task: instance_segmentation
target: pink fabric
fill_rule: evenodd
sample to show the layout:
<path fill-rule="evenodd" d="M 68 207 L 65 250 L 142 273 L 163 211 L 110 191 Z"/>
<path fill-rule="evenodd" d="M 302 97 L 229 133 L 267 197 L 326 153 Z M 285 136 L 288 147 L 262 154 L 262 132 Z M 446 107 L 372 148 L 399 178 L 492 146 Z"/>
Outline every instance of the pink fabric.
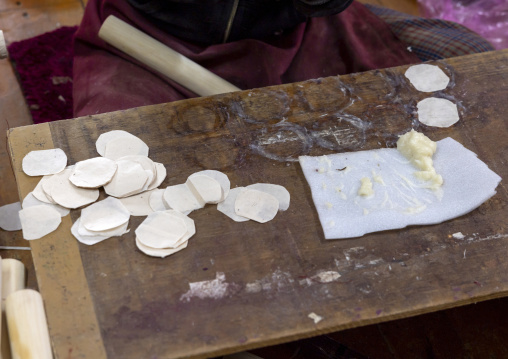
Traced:
<path fill-rule="evenodd" d="M 356 1 L 344 12 L 330 17 L 314 18 L 290 31 L 262 41 L 249 39 L 223 44 L 208 46 L 200 46 L 182 41 L 159 30 L 125 1 L 119 0 L 89 0 L 83 20 L 75 37 L 74 66 L 74 117 L 179 100 L 197 96 L 187 89 L 147 68 L 99 39 L 97 34 L 103 21 L 110 15 L 114 15 L 127 22 L 242 89 L 247 89 L 300 81 L 309 79 L 370 70 L 421 62 L 415 55 L 407 51 L 406 46 L 396 38 L 385 23 Z"/>

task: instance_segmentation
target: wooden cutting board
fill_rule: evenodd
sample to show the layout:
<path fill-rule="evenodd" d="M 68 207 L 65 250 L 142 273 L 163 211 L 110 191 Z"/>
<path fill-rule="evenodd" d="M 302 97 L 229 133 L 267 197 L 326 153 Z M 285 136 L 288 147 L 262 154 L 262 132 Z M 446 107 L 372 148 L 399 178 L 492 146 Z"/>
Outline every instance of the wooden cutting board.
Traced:
<path fill-rule="evenodd" d="M 150 158 L 167 166 L 168 176 L 162 186 L 183 183 L 189 174 L 206 168 L 227 172 L 233 187 L 262 182 L 284 185 L 292 195 L 290 208 L 265 225 L 253 222 L 235 223 L 210 206 L 191 214 L 198 230 L 185 250 L 164 259 L 148 257 L 136 249 L 133 232 L 143 217 L 131 217 L 131 233 L 90 247 L 78 243 L 69 232 L 80 211 L 73 211 L 55 232 L 31 243 L 40 291 L 44 298 L 56 358 L 153 358 L 208 357 L 308 337 L 328 332 L 419 314 L 507 295 L 508 291 L 507 232 L 507 190 L 503 179 L 495 196 L 473 212 L 439 225 L 420 226 L 366 235 L 360 238 L 325 241 L 307 184 L 296 160 L 299 155 L 317 155 L 394 146 L 397 136 L 414 127 L 434 140 L 451 137 L 472 151 L 502 178 L 507 178 L 508 51 L 499 51 L 434 62 L 453 79 L 449 87 L 433 96 L 445 97 L 458 104 L 461 120 L 451 128 L 431 128 L 417 122 L 416 102 L 431 95 L 416 91 L 403 76 L 407 66 L 195 99 L 12 129 L 8 132 L 10 149 L 21 198 L 34 188 L 38 180 L 22 174 L 20 161 L 28 151 L 58 147 L 66 152 L 71 164 L 97 155 L 94 144 L 100 133 L 119 128 L 137 135 L 150 146 Z M 323 319 L 318 322 L 308 316 L 312 312 Z M 354 126 L 356 120 L 368 126 Z"/>

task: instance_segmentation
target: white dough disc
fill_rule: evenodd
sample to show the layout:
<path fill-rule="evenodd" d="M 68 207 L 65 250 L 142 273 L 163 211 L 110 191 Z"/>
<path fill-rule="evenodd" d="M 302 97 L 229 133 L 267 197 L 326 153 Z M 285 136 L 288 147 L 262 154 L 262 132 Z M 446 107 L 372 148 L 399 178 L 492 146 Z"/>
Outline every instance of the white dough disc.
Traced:
<path fill-rule="evenodd" d="M 85 188 L 98 188 L 110 182 L 117 169 L 117 165 L 114 161 L 104 157 L 96 157 L 90 159 L 78 162 L 75 165 L 72 173 L 69 179 L 75 186 Z"/>
<path fill-rule="evenodd" d="M 22 229 L 19 214 L 19 212 L 22 208 L 20 202 L 17 202 L 1 206 L 0 207 L 0 228 L 6 231 L 17 231 Z"/>
<path fill-rule="evenodd" d="M 186 232 L 182 238 L 174 245 L 179 247 L 179 246 L 185 242 L 187 242 L 196 232 L 195 224 L 193 220 L 185 214 L 177 211 L 175 210 L 169 209 L 171 210 L 166 210 L 165 213 L 175 216 L 183 220 L 186 226 Z"/>
<path fill-rule="evenodd" d="M 48 181 L 51 176 L 47 175 L 49 176 L 43 176 L 36 186 L 32 192 L 33 195 L 36 199 L 45 203 L 50 203 L 48 204 L 54 203 L 51 198 L 47 196 L 46 192 L 44 191 L 43 186 L 44 182 Z"/>
<path fill-rule="evenodd" d="M 142 169 L 152 172 L 154 175 L 156 172 L 156 168 L 155 164 L 149 157 L 141 155 L 129 155 L 118 158 L 117 161 L 125 160 L 135 162 L 139 164 L 144 168 Z"/>
<path fill-rule="evenodd" d="M 165 190 L 163 197 L 164 200 L 169 207 L 183 213 L 183 212 L 194 211 L 192 210 L 203 208 L 205 204 L 204 202 L 200 202 L 200 199 L 196 198 L 192 192 L 186 184 L 177 184 L 179 185 L 168 186 Z"/>
<path fill-rule="evenodd" d="M 96 143 L 96 147 L 97 151 L 101 156 L 105 156 L 105 154 L 106 144 L 110 141 L 114 139 L 122 137 L 137 138 L 137 137 L 124 130 L 111 130 L 113 131 L 106 132 L 100 135 L 97 140 Z"/>
<path fill-rule="evenodd" d="M 186 234 L 187 230 L 186 223 L 180 217 L 164 212 L 154 212 L 148 216 L 138 227 L 135 231 L 136 235 L 140 242 L 147 246 L 158 249 L 167 248 L 175 248 L 182 237 Z"/>
<path fill-rule="evenodd" d="M 279 202 L 275 197 L 268 193 L 252 189 L 247 189 L 239 193 L 235 202 L 235 214 L 251 219 L 260 223 L 264 223 L 273 219 L 279 210 Z"/>
<path fill-rule="evenodd" d="M 219 182 L 220 186 L 221 186 L 223 191 L 223 195 L 220 201 L 222 201 L 227 197 L 230 190 L 230 181 L 227 175 L 219 171 L 215 170 L 205 170 L 194 173 L 188 177 L 191 178 L 195 176 L 204 175 L 212 178 Z"/>
<path fill-rule="evenodd" d="M 249 221 L 248 218 L 237 215 L 235 211 L 235 202 L 238 194 L 246 189 L 243 187 L 237 187 L 230 190 L 228 195 L 225 200 L 217 204 L 217 210 L 221 212 L 230 218 L 237 222 L 242 222 Z"/>
<path fill-rule="evenodd" d="M 135 137 L 120 137 L 113 139 L 106 143 L 105 153 L 104 157 L 114 160 L 120 159 L 122 157 L 130 155 L 137 155 L 148 156 L 149 152 L 149 149 L 145 142 L 138 138 L 134 136 Z"/>
<path fill-rule="evenodd" d="M 71 234 L 80 242 L 87 245 L 92 245 L 100 242 L 106 239 L 110 238 L 111 237 L 105 235 L 87 236 L 83 236 L 79 234 L 78 230 L 81 225 L 80 220 L 80 218 L 78 218 L 71 228 Z"/>
<path fill-rule="evenodd" d="M 223 197 L 223 191 L 221 186 L 219 182 L 211 177 L 204 175 L 198 175 L 194 176 L 191 176 L 187 179 L 186 184 L 199 202 L 210 203 L 216 203 L 220 202 Z"/>
<path fill-rule="evenodd" d="M 251 189 L 255 189 L 273 195 L 279 202 L 279 211 L 284 211 L 289 208 L 290 200 L 290 194 L 285 187 L 280 185 L 265 183 L 258 183 L 247 186 L 246 188 Z"/>
<path fill-rule="evenodd" d="M 145 245 L 136 237 L 136 245 L 140 251 L 147 255 L 155 257 L 159 257 L 163 258 L 170 255 L 182 250 L 186 248 L 188 244 L 187 240 L 177 248 L 172 248 L 158 249 L 150 247 Z"/>
<path fill-rule="evenodd" d="M 32 176 L 38 176 L 54 174 L 61 172 L 66 167 L 67 161 L 67 157 L 64 151 L 58 148 L 56 149 L 42 150 L 29 152 L 22 160 L 22 168 L 25 174 Z"/>
<path fill-rule="evenodd" d="M 151 208 L 149 200 L 154 190 L 150 190 L 139 194 L 127 197 L 121 198 L 120 200 L 130 213 L 131 216 L 146 216 L 150 214 L 155 211 Z"/>
<path fill-rule="evenodd" d="M 43 202 L 36 198 L 33 194 L 33 192 L 30 192 L 23 200 L 22 204 L 22 208 L 26 208 L 38 205 L 42 205 L 45 204 L 52 207 L 60 213 L 61 217 L 63 217 L 69 214 L 70 210 L 57 204 Z"/>
<path fill-rule="evenodd" d="M 69 180 L 70 175 L 72 174 L 73 169 L 72 167 L 66 169 L 63 171 L 50 177 L 47 182 L 43 183 L 43 188 L 49 198 L 49 195 L 55 203 L 67 208 L 75 209 L 94 202 L 99 198 L 99 191 L 96 189 L 85 189 L 74 186 Z"/>
<path fill-rule="evenodd" d="M 45 204 L 31 207 L 19 211 L 19 215 L 23 233 L 23 238 L 27 240 L 32 240 L 41 238 L 57 229 L 61 222 L 61 217 L 60 213 L 50 206 Z"/>
<path fill-rule="evenodd" d="M 130 231 L 128 229 L 129 221 L 117 227 L 106 230 L 100 231 L 91 231 L 84 227 L 81 221 L 81 216 L 79 222 L 77 229 L 78 234 L 84 238 L 99 237 L 103 237 L 106 239 L 115 236 L 120 236 Z"/>
<path fill-rule="evenodd" d="M 419 91 L 426 92 L 430 92 L 439 91 L 444 89 L 448 86 L 450 79 L 438 66 L 426 64 L 418 64 L 410 67 L 406 70 L 405 75 L 410 81 L 413 86 Z"/>
<path fill-rule="evenodd" d="M 417 103 L 418 113 L 418 118 L 420 122 L 426 125 L 436 127 L 449 127 L 456 123 L 459 120 L 459 116 L 456 104 L 446 99 L 438 98 L 427 98 Z"/>
<path fill-rule="evenodd" d="M 123 224 L 119 227 L 106 231 L 96 232 L 88 231 L 81 223 L 81 218 L 78 218 L 71 228 L 71 232 L 76 239 L 80 242 L 87 245 L 93 245 L 103 241 L 114 236 L 120 236 L 125 233 L 129 232 L 128 228 L 128 223 Z"/>
<path fill-rule="evenodd" d="M 125 207 L 119 199 L 112 197 L 108 197 L 105 199 L 95 203 L 81 210 L 81 224 L 87 229 L 91 231 L 103 231 L 118 227 L 129 221 L 130 215 L 129 211 Z"/>
<path fill-rule="evenodd" d="M 126 160 L 116 161 L 118 166 L 117 171 L 110 182 L 104 186 L 104 190 L 108 195 L 116 197 L 125 197 L 135 193 L 139 193 L 143 189 L 148 177 L 146 172 L 140 164 L 138 163 Z"/>
<path fill-rule="evenodd" d="M 151 190 L 156 188 L 162 184 L 162 183 L 165 179 L 167 175 L 167 170 L 164 164 L 160 163 L 154 162 L 156 170 L 156 174 L 155 177 L 150 185 L 148 186 L 148 190 Z"/>
<path fill-rule="evenodd" d="M 149 200 L 149 204 L 153 212 L 154 211 L 163 211 L 169 209 L 165 204 L 163 200 L 164 191 L 166 191 L 163 189 L 156 189 L 152 191 L 151 190 Z"/>
<path fill-rule="evenodd" d="M 131 195 L 140 193 L 146 191 L 153 180 L 155 175 L 155 173 L 149 170 L 145 170 L 146 176 L 147 174 L 147 179 L 145 182 L 145 183 L 141 189 L 130 194 Z"/>

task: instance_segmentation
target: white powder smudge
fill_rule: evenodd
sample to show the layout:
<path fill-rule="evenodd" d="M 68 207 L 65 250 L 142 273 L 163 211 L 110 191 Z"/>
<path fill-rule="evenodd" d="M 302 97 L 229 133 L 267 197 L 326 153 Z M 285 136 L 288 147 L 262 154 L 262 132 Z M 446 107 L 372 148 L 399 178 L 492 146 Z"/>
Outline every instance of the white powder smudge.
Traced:
<path fill-rule="evenodd" d="M 334 271 L 324 271 L 319 273 L 312 277 L 312 279 L 319 281 L 321 283 L 329 283 L 338 280 L 341 276 L 338 272 Z"/>
<path fill-rule="evenodd" d="M 245 289 L 247 293 L 255 293 L 263 291 L 282 290 L 291 285 L 294 281 L 290 273 L 281 271 L 282 270 L 278 269 L 271 274 L 259 280 L 249 283 L 247 283 Z"/>
<path fill-rule="evenodd" d="M 319 323 L 322 319 L 323 321 L 323 317 L 320 316 L 313 312 L 311 312 L 308 316 L 309 318 L 313 320 L 315 324 Z"/>
<path fill-rule="evenodd" d="M 309 286 L 313 284 L 311 279 L 309 278 L 305 278 L 299 281 L 300 286 L 301 285 L 304 286 Z"/>
<path fill-rule="evenodd" d="M 350 259 L 350 253 L 360 253 L 358 252 L 362 251 L 366 249 L 363 247 L 353 247 L 349 249 L 348 249 L 343 252 L 346 259 L 348 262 Z"/>
<path fill-rule="evenodd" d="M 260 282 L 258 281 L 251 283 L 247 283 L 246 288 L 246 292 L 249 293 L 256 293 L 261 291 L 262 290 L 262 286 Z"/>
<path fill-rule="evenodd" d="M 460 232 L 455 232 L 457 233 L 453 233 L 452 236 L 453 238 L 458 239 L 464 239 L 465 237 L 465 235 Z"/>
<path fill-rule="evenodd" d="M 189 284 L 190 289 L 184 294 L 180 297 L 180 301 L 190 301 L 194 297 L 202 299 L 209 298 L 214 299 L 218 299 L 222 298 L 227 295 L 229 284 L 225 280 L 225 274 L 221 272 L 216 272 L 216 279 L 206 281 L 190 283 Z"/>

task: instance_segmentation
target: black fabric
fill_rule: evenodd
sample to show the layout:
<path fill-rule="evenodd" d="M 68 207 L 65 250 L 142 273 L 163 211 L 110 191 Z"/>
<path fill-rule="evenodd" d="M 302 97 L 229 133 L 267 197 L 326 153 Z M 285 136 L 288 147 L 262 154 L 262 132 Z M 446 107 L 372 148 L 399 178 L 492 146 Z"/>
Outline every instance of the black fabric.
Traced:
<path fill-rule="evenodd" d="M 130 4 L 140 11 L 161 29 L 170 34 L 186 41 L 207 45 L 223 43 L 228 24 L 234 8 L 235 0 L 127 0 Z M 228 42 L 249 38 L 254 39 L 263 39 L 290 29 L 305 21 L 308 17 L 330 15 L 343 11 L 353 0 L 282 0 L 239 0 L 230 32 L 227 38 Z"/>

